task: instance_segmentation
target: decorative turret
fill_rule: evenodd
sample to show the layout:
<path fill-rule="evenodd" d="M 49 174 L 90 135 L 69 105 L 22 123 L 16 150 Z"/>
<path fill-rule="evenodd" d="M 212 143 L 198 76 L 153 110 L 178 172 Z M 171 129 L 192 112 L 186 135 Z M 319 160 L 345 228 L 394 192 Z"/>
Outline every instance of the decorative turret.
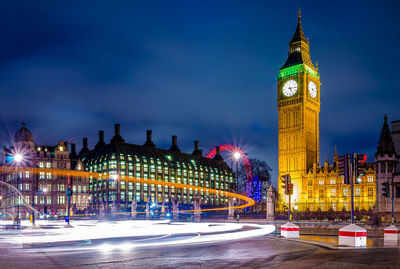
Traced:
<path fill-rule="evenodd" d="M 21 127 L 15 134 L 14 142 L 16 146 L 20 148 L 24 147 L 28 147 L 33 150 L 34 148 L 34 143 L 33 136 L 29 129 L 26 128 L 26 123 L 24 122 L 22 122 Z"/>
<path fill-rule="evenodd" d="M 386 196 L 383 191 L 382 184 L 391 184 L 393 180 L 394 175 L 398 161 L 390 129 L 387 122 L 387 115 L 384 116 L 384 121 L 381 132 L 375 157 L 376 169 L 377 195 L 377 199 L 376 204 L 378 212 L 389 212 L 392 210 L 390 201 L 391 200 L 387 198 L 392 197 L 394 189 L 390 188 L 387 192 L 389 195 L 389 197 Z"/>
<path fill-rule="evenodd" d="M 335 150 L 333 162 L 334 162 L 334 166 L 337 167 L 338 163 L 338 157 L 336 145 L 335 146 Z"/>
<path fill-rule="evenodd" d="M 385 114 L 384 119 L 384 124 L 383 124 L 377 149 L 376 156 L 379 155 L 386 155 L 384 154 L 390 155 L 395 154 L 395 150 L 390 130 L 387 121 L 387 117 Z"/>

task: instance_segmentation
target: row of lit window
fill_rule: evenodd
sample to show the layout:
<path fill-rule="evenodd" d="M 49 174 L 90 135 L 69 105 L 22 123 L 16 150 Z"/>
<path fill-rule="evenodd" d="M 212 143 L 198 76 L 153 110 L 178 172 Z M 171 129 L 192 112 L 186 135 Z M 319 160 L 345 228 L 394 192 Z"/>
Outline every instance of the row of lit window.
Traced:
<path fill-rule="evenodd" d="M 376 190 L 372 187 L 368 187 L 368 195 L 369 197 L 373 197 L 374 195 L 374 190 Z M 354 196 L 356 197 L 360 197 L 361 192 L 360 188 L 354 188 Z M 349 192 L 348 188 L 343 188 L 343 192 L 342 196 L 344 197 L 348 197 L 349 196 Z M 336 193 L 337 193 L 335 188 L 331 188 L 333 189 L 330 189 L 330 197 L 336 197 Z M 320 189 L 319 192 L 319 198 L 323 198 L 325 197 L 325 193 L 324 189 Z M 308 190 L 308 198 L 312 198 L 313 196 L 313 190 Z"/>
<path fill-rule="evenodd" d="M 368 175 L 367 178 L 367 183 L 373 183 L 374 181 L 374 176 L 370 175 Z M 337 179 L 333 178 L 329 180 L 329 184 L 334 185 L 336 184 L 336 180 Z M 325 183 L 325 179 L 319 179 L 318 184 L 320 185 L 324 185 Z M 362 178 L 360 176 L 357 180 L 357 183 L 361 183 L 362 182 Z M 313 185 L 313 181 L 311 178 L 308 182 L 308 185 Z M 338 180 L 340 180 L 340 183 L 344 184 L 344 179 L 342 178 Z"/>
<path fill-rule="evenodd" d="M 191 164 L 192 165 L 178 162 L 173 163 L 179 168 L 180 168 L 182 163 L 182 167 L 190 169 L 197 170 L 197 163 L 195 160 L 191 160 Z M 100 167 L 103 162 L 103 168 L 107 162 L 106 161 L 108 160 L 107 155 L 98 159 L 89 161 L 89 165 L 93 165 L 93 163 L 96 168 L 98 163 Z M 117 162 L 114 152 L 111 156 L 111 160 L 109 161 L 108 161 L 110 168 L 117 168 Z M 137 164 L 142 163 L 142 164 L 147 164 L 147 158 L 143 156 L 139 159 L 135 154 L 135 159 Z M 125 158 L 123 154 L 120 154 L 120 164 L 125 166 Z M 165 165 L 163 166 L 168 166 L 168 162 L 161 162 L 158 158 L 157 161 L 157 165 L 161 167 L 163 163 Z M 168 160 L 172 162 L 172 156 L 168 155 L 165 155 Z M 154 159 L 150 157 L 150 164 L 155 164 Z M 132 161 L 132 157 L 128 154 L 128 161 Z M 213 170 L 218 171 L 218 169 L 216 168 L 209 168 L 211 172 L 211 170 Z M 203 170 L 203 166 L 201 166 L 199 168 L 202 172 Z M 208 167 L 204 168 L 207 172 L 208 171 Z M 128 163 L 129 166 L 132 166 L 132 163 Z M 223 172 L 227 173 L 227 170 Z M 142 158 L 143 163 L 141 161 Z"/>
<path fill-rule="evenodd" d="M 20 196 L 11 198 L 8 198 L 7 201 L 8 204 L 19 204 L 21 205 L 25 203 L 26 204 L 30 204 L 31 202 L 31 196 L 27 195 L 26 194 L 23 198 L 24 200 L 23 202 Z M 43 197 L 45 196 L 35 196 L 34 199 L 34 203 L 37 204 L 44 204 L 51 205 L 53 200 L 51 196 Z M 65 196 L 57 196 L 55 200 L 54 198 L 54 203 L 63 204 L 65 204 Z"/>

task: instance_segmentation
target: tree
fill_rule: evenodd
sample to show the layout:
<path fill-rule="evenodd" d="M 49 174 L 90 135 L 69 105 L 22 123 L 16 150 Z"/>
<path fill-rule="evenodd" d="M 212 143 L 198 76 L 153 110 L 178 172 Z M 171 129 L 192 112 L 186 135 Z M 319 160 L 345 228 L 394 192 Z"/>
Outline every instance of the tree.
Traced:
<path fill-rule="evenodd" d="M 269 187 L 271 183 L 271 176 L 270 174 L 272 170 L 268 164 L 264 161 L 257 159 L 249 159 L 250 165 L 250 167 L 252 171 L 252 177 L 255 178 L 259 178 L 262 185 L 262 197 L 266 197 L 267 190 Z M 247 180 L 247 175 L 246 170 L 243 164 L 241 162 L 240 165 L 238 179 L 239 184 L 238 185 L 239 193 L 244 193 L 246 192 Z"/>

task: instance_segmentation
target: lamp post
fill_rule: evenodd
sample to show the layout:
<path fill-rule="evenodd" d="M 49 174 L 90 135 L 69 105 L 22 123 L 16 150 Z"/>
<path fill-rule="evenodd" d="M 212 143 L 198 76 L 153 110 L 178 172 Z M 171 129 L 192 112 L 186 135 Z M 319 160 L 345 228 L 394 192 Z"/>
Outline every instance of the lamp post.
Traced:
<path fill-rule="evenodd" d="M 237 151 L 236 151 L 233 156 L 236 161 L 236 186 L 235 190 L 236 188 L 236 193 L 238 193 L 238 167 L 239 161 L 241 157 L 241 153 Z"/>
<path fill-rule="evenodd" d="M 45 219 L 47 220 L 47 193 L 48 191 L 47 187 L 45 187 L 43 188 L 44 198 L 44 207 L 46 210 L 44 210 L 45 212 L 44 211 Z"/>
<path fill-rule="evenodd" d="M 17 177 L 17 190 L 19 190 L 19 178 L 20 180 L 19 173 L 19 169 L 20 165 L 23 160 L 23 158 L 22 154 L 18 153 L 17 152 L 14 156 L 14 161 L 16 162 L 17 166 L 17 173 L 16 171 Z M 21 194 L 17 193 L 17 198 L 18 196 L 17 203 L 17 215 L 14 222 L 16 223 L 14 224 L 20 225 L 20 205 L 19 207 L 20 199 L 20 195 Z"/>

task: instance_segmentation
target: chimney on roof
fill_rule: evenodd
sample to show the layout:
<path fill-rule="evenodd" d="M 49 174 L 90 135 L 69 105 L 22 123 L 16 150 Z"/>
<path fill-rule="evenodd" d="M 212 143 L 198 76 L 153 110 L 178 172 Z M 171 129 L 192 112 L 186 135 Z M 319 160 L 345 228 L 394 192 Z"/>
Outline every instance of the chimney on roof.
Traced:
<path fill-rule="evenodd" d="M 114 125 L 115 129 L 115 136 L 120 136 L 120 124 L 116 124 Z"/>
<path fill-rule="evenodd" d="M 202 156 L 202 150 L 199 149 L 199 141 L 195 140 L 197 141 L 194 141 L 194 150 L 192 154 L 193 155 Z"/>
<path fill-rule="evenodd" d="M 95 149 L 101 148 L 101 147 L 105 146 L 104 137 L 104 132 L 105 131 L 101 130 L 99 132 L 99 139 L 95 147 Z"/>
<path fill-rule="evenodd" d="M 83 148 L 88 149 L 88 138 L 84 137 L 86 138 L 83 138 Z"/>
<path fill-rule="evenodd" d="M 71 154 L 76 154 L 76 147 L 75 143 L 71 143 Z"/>
<path fill-rule="evenodd" d="M 79 153 L 79 158 L 81 158 L 85 156 L 89 151 L 88 144 L 88 138 L 84 137 L 86 138 L 83 138 L 83 143 L 81 151 Z"/>
<path fill-rule="evenodd" d="M 99 132 L 99 142 L 104 142 L 104 132 L 105 131 L 101 130 Z"/>
<path fill-rule="evenodd" d="M 76 147 L 75 143 L 71 143 L 71 150 L 69 156 L 69 157 L 71 160 L 79 158 L 78 157 L 76 153 Z"/>
<path fill-rule="evenodd" d="M 172 151 L 176 151 L 180 152 L 180 150 L 178 146 L 177 145 L 177 137 L 178 136 L 174 135 L 172 137 L 172 145 L 170 149 L 168 150 Z"/>
<path fill-rule="evenodd" d="M 216 153 L 214 159 L 217 160 L 223 160 L 223 159 L 220 153 L 220 146 L 216 146 Z"/>
<path fill-rule="evenodd" d="M 115 134 L 113 138 L 112 138 L 110 142 L 113 143 L 122 143 L 120 144 L 124 143 L 124 141 L 120 134 L 120 123 L 119 125 L 118 123 L 114 125 L 115 129 Z"/>
<path fill-rule="evenodd" d="M 152 140 L 152 130 L 148 130 L 146 131 L 147 137 L 147 139 L 144 145 L 145 146 L 151 147 L 155 147 L 155 145 Z"/>

